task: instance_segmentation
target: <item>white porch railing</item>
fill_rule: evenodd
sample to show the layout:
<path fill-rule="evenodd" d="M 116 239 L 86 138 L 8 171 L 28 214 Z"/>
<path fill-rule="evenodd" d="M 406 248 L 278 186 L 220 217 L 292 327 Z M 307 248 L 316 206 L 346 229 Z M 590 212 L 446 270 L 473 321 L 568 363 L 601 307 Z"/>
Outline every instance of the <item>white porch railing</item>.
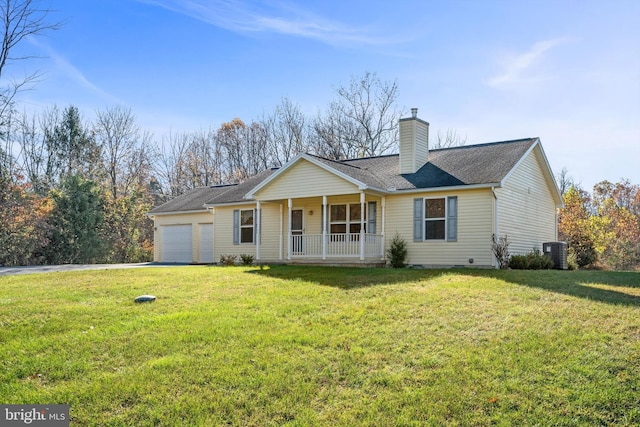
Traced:
<path fill-rule="evenodd" d="M 321 258 L 324 256 L 333 258 L 342 257 L 361 257 L 361 249 L 360 234 L 340 234 L 328 234 L 323 238 L 322 234 L 291 235 L 290 238 L 291 257 L 298 257 Z M 364 258 L 382 258 L 384 251 L 383 247 L 384 243 L 382 235 L 364 234 Z M 323 251 L 323 240 L 325 241 L 326 251 Z"/>

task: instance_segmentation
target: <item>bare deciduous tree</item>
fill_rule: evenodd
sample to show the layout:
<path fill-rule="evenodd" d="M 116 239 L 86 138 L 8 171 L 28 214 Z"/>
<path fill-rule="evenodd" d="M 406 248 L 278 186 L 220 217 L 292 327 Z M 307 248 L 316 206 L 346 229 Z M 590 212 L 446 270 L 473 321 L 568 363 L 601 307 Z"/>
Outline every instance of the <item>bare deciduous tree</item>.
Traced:
<path fill-rule="evenodd" d="M 164 196 L 172 197 L 180 195 L 190 188 L 186 182 L 186 172 L 184 166 L 187 160 L 187 154 L 189 146 L 188 134 L 170 133 L 167 137 L 163 139 L 159 147 L 155 170 L 158 178 L 159 184 Z"/>
<path fill-rule="evenodd" d="M 268 168 L 269 162 L 265 131 L 264 127 L 259 123 L 254 122 L 247 126 L 242 120 L 237 118 L 229 122 L 223 123 L 217 133 L 218 140 L 222 149 L 227 163 L 227 173 L 226 182 L 240 182 Z"/>
<path fill-rule="evenodd" d="M 265 135 L 270 157 L 269 161 L 274 166 L 280 166 L 286 163 L 299 153 L 307 151 L 308 147 L 307 129 L 306 118 L 298 105 L 293 103 L 287 98 L 283 98 L 281 104 L 275 107 L 274 112 L 270 115 L 263 117 L 261 123 L 265 131 Z"/>
<path fill-rule="evenodd" d="M 151 135 L 143 130 L 136 124 L 135 117 L 129 108 L 118 106 L 97 111 L 97 117 L 94 126 L 95 136 L 102 155 L 102 169 L 108 181 L 108 188 L 114 198 L 127 194 L 134 183 L 141 184 L 148 178 L 152 161 L 150 145 Z"/>
<path fill-rule="evenodd" d="M 464 146 L 468 137 L 459 135 L 456 130 L 449 128 L 444 134 L 439 129 L 436 140 L 432 145 L 430 143 L 430 148 L 433 149 L 448 148 L 460 146 Z"/>
<path fill-rule="evenodd" d="M 5 0 L 0 3 L 0 14 L 2 37 L 2 44 L 0 48 L 0 78 L 8 82 L 5 87 L 0 88 L 0 120 L 4 121 L 8 110 L 12 108 L 15 95 L 20 91 L 36 81 L 40 75 L 37 71 L 19 78 L 7 78 L 6 68 L 13 61 L 26 59 L 30 56 L 12 56 L 12 53 L 19 44 L 28 37 L 42 35 L 50 31 L 58 29 L 62 23 L 52 23 L 47 20 L 51 10 L 44 3 L 37 0 Z"/>
<path fill-rule="evenodd" d="M 189 134 L 189 145 L 184 166 L 188 174 L 190 185 L 194 188 L 196 187 L 209 186 L 223 183 L 224 167 L 222 152 L 215 131 L 211 129 L 207 131 L 200 131 Z"/>
<path fill-rule="evenodd" d="M 375 73 L 366 72 L 363 77 L 352 77 L 348 86 L 342 86 L 337 89 L 338 100 L 332 109 L 336 109 L 337 113 L 353 123 L 359 131 L 356 140 L 351 141 L 359 157 L 377 156 L 395 150 L 398 142 L 398 122 L 401 116 L 401 111 L 397 109 L 396 102 L 398 95 L 398 86 L 396 81 L 381 81 Z"/>

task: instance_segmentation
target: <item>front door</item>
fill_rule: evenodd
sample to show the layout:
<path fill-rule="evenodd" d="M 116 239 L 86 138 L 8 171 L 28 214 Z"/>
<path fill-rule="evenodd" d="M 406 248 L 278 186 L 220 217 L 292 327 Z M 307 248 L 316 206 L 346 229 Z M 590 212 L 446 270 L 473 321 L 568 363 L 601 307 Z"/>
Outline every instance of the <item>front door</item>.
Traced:
<path fill-rule="evenodd" d="M 303 209 L 293 209 L 291 212 L 291 228 L 292 250 L 292 254 L 302 255 L 304 251 L 303 244 L 304 225 L 303 216 Z"/>

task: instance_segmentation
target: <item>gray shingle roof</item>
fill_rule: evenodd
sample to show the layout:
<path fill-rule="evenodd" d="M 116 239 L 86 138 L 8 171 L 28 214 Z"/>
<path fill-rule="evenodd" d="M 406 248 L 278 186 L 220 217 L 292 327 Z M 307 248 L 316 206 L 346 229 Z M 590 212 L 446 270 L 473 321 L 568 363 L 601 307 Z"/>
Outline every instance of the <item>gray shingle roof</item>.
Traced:
<path fill-rule="evenodd" d="M 340 162 L 360 169 L 358 175 L 349 175 L 365 183 L 378 188 L 404 190 L 450 186 L 498 183 L 508 174 L 527 151 L 536 142 L 537 138 L 525 139 L 431 150 L 429 152 L 429 162 L 413 174 L 399 174 L 399 155 L 393 155 L 359 159 L 347 160 Z M 350 170 L 345 169 L 345 174 Z"/>
<path fill-rule="evenodd" d="M 152 209 L 148 214 L 153 214 L 174 212 L 205 211 L 204 205 L 207 201 L 230 190 L 232 188 L 237 186 L 235 185 L 225 185 L 223 186 L 203 187 L 194 189 L 174 198 L 163 204 Z"/>
<path fill-rule="evenodd" d="M 336 161 L 309 155 L 315 160 L 372 188 L 383 190 L 395 189 L 396 191 L 470 185 L 498 183 L 511 171 L 522 157 L 536 143 L 537 137 L 517 140 L 431 150 L 429 152 L 429 162 L 413 174 L 399 174 L 399 155 L 390 155 L 367 158 Z M 269 169 L 258 174 L 239 184 L 224 186 L 197 188 L 151 210 L 149 214 L 205 210 L 204 205 L 213 205 L 246 202 L 244 196 L 274 173 L 275 169 Z"/>
<path fill-rule="evenodd" d="M 225 192 L 207 200 L 206 204 L 212 205 L 243 202 L 248 202 L 244 197 L 248 192 L 266 179 L 278 169 L 268 169 L 253 176 L 241 183 L 230 188 L 229 191 Z"/>

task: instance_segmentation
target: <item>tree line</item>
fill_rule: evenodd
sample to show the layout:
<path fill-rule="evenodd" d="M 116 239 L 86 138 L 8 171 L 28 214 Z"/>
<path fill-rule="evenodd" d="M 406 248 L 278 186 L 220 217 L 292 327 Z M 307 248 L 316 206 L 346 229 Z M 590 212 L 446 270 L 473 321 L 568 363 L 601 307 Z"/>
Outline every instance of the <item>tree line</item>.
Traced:
<path fill-rule="evenodd" d="M 591 192 L 586 191 L 568 175 L 567 169 L 563 169 L 557 176 L 558 185 L 563 194 L 564 208 L 560 210 L 558 220 L 559 240 L 568 242 L 570 262 L 580 268 L 603 268 L 617 270 L 640 270 L 640 185 L 631 183 L 627 178 L 615 183 L 605 180 L 596 184 Z"/>

